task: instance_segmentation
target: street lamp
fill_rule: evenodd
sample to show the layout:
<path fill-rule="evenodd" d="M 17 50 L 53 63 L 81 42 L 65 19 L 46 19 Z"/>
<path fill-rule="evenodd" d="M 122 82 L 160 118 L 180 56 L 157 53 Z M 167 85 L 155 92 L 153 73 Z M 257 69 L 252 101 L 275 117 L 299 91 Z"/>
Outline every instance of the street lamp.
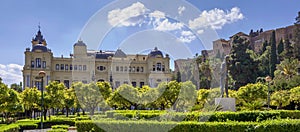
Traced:
<path fill-rule="evenodd" d="M 44 97 L 43 93 L 44 89 L 43 86 L 44 88 L 43 84 L 44 80 L 42 79 L 44 78 L 46 74 L 45 71 L 40 71 L 38 75 L 39 76 L 35 78 L 37 79 L 41 79 L 41 108 L 42 106 L 41 111 L 41 129 L 43 129 L 43 118 L 44 106 L 43 102 L 44 104 Z"/>
<path fill-rule="evenodd" d="M 266 82 L 268 82 L 268 97 L 267 101 L 268 109 L 270 108 L 270 82 L 272 81 L 272 77 L 268 76 L 265 78 Z"/>

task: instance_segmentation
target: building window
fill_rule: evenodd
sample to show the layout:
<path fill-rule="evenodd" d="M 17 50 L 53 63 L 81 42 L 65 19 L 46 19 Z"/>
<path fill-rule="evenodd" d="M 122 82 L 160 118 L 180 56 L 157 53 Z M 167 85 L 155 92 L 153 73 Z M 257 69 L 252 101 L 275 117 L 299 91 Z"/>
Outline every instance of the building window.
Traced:
<path fill-rule="evenodd" d="M 70 66 L 70 70 L 73 70 L 73 67 L 71 63 Z"/>
<path fill-rule="evenodd" d="M 140 82 L 140 88 L 141 88 L 146 84 L 144 82 Z"/>
<path fill-rule="evenodd" d="M 85 65 L 83 65 L 83 70 L 86 71 L 87 70 L 87 66 Z"/>
<path fill-rule="evenodd" d="M 131 72 L 131 67 L 130 65 L 128 71 Z"/>
<path fill-rule="evenodd" d="M 165 71 L 165 65 L 162 65 L 162 71 Z"/>
<path fill-rule="evenodd" d="M 119 71 L 119 66 L 116 66 L 116 71 Z"/>
<path fill-rule="evenodd" d="M 43 61 L 42 66 L 42 68 L 46 68 L 46 61 Z"/>
<path fill-rule="evenodd" d="M 142 66 L 140 69 L 140 72 L 144 72 L 144 68 Z"/>
<path fill-rule="evenodd" d="M 124 69 L 125 72 L 127 72 L 127 66 L 125 66 Z"/>
<path fill-rule="evenodd" d="M 120 85 L 120 82 L 118 81 L 115 82 L 115 86 L 117 89 Z"/>
<path fill-rule="evenodd" d="M 157 69 L 157 71 L 161 71 L 162 67 L 161 69 L 162 66 L 161 63 L 157 63 L 156 71 Z"/>
<path fill-rule="evenodd" d="M 64 80 L 64 83 L 65 87 L 69 88 L 69 80 Z"/>
<path fill-rule="evenodd" d="M 41 68 L 41 58 L 36 58 L 36 68 Z"/>
<path fill-rule="evenodd" d="M 48 85 L 50 80 L 50 76 L 47 76 L 46 81 L 46 85 Z"/>
<path fill-rule="evenodd" d="M 139 72 L 140 70 L 139 66 L 138 68 L 137 66 L 136 71 Z"/>
<path fill-rule="evenodd" d="M 82 69 L 82 65 L 79 65 L 79 68 L 78 68 L 80 72 Z"/>
<path fill-rule="evenodd" d="M 132 72 L 135 72 L 135 66 L 132 67 Z"/>
<path fill-rule="evenodd" d="M 106 67 L 102 66 L 98 66 L 97 69 L 98 70 L 102 71 L 106 70 Z"/>
<path fill-rule="evenodd" d="M 153 66 L 153 70 L 154 72 L 156 68 L 154 64 Z"/>
<path fill-rule="evenodd" d="M 26 87 L 30 87 L 30 76 L 28 74 L 26 77 Z"/>
<path fill-rule="evenodd" d="M 59 70 L 59 64 L 56 64 L 56 70 Z"/>
<path fill-rule="evenodd" d="M 120 66 L 120 71 L 123 72 L 123 66 Z"/>
<path fill-rule="evenodd" d="M 64 64 L 61 64 L 61 70 L 64 70 Z"/>
<path fill-rule="evenodd" d="M 65 70 L 68 70 L 68 64 L 65 64 Z"/>
<path fill-rule="evenodd" d="M 74 70 L 77 70 L 77 65 L 74 65 Z"/>
<path fill-rule="evenodd" d="M 35 81 L 35 87 L 39 89 L 37 90 L 41 90 L 41 82 L 39 81 Z"/>
<path fill-rule="evenodd" d="M 34 68 L 34 64 L 35 65 L 33 60 L 32 62 L 31 60 L 31 68 Z"/>
<path fill-rule="evenodd" d="M 136 82 L 132 82 L 132 86 L 135 87 L 136 87 L 137 83 Z"/>

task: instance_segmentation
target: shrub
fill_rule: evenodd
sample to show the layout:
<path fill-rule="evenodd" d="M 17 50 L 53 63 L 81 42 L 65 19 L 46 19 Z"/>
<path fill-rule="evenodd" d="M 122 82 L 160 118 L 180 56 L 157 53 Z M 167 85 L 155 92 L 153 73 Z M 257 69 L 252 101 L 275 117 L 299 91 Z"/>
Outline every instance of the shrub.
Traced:
<path fill-rule="evenodd" d="M 295 131 L 300 131 L 300 120 L 290 120 L 286 119 L 284 120 L 269 120 L 258 123 L 259 122 L 237 122 L 233 121 L 223 122 L 179 122 L 181 123 L 173 122 L 169 122 L 147 121 L 99 121 L 95 122 L 89 121 L 80 121 L 76 122 L 77 132 L 94 131 L 101 132 L 106 131 L 161 131 L 171 129 L 170 132 L 174 132 L 183 131 L 188 132 L 186 131 L 208 132 L 206 131 L 221 132 L 228 131 L 233 132 L 250 131 L 261 132 L 270 131 L 274 132 Z"/>
<path fill-rule="evenodd" d="M 38 124 L 34 122 L 25 122 L 21 123 L 17 123 L 17 125 L 19 125 L 21 131 L 25 130 L 36 129 L 38 128 Z"/>
<path fill-rule="evenodd" d="M 20 127 L 16 124 L 11 124 L 9 125 L 1 125 L 0 130 L 0 132 L 19 132 Z"/>
<path fill-rule="evenodd" d="M 70 125 L 55 125 L 50 127 L 53 129 L 63 129 L 68 130 L 69 126 Z"/>
<path fill-rule="evenodd" d="M 68 130 L 62 129 L 53 129 L 51 130 L 46 131 L 48 132 L 68 132 Z"/>

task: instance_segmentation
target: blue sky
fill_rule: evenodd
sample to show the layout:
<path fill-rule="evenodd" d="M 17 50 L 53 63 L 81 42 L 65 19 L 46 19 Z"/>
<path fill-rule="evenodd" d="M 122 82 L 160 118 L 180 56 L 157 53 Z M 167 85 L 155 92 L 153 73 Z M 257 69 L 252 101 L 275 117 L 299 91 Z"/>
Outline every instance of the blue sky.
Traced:
<path fill-rule="evenodd" d="M 120 8 L 120 14 L 124 8 L 131 9 L 132 4 L 139 2 L 138 0 L 123 0 L 115 1 L 114 4 L 108 4 L 112 1 L 106 0 L 51 0 L 47 1 L 39 0 L 1 0 L 0 9 L 1 22 L 0 27 L 1 52 L 0 53 L 0 75 L 4 82 L 9 84 L 15 82 L 21 79 L 21 74 L 20 70 L 24 62 L 24 52 L 26 47 L 31 47 L 31 40 L 37 32 L 39 22 L 40 24 L 42 33 L 46 39 L 49 47 L 53 51 L 55 56 L 63 55 L 68 56 L 72 51 L 73 44 L 77 41 L 80 36 L 84 41 L 89 42 L 89 38 L 85 38 L 84 30 L 85 25 L 89 25 L 90 20 L 95 19 L 91 16 L 97 16 L 97 12 L 104 15 L 107 19 L 109 11 Z M 262 28 L 266 30 L 287 26 L 293 23 L 298 11 L 300 11 L 300 5 L 298 1 L 272 0 L 250 0 L 246 1 L 232 0 L 190 0 L 179 2 L 172 2 L 164 0 L 160 3 L 152 0 L 141 0 L 139 6 L 145 6 L 144 8 L 149 9 L 148 13 L 154 13 L 155 9 L 168 15 L 171 14 L 172 18 L 181 21 L 187 20 L 185 24 L 193 25 L 187 21 L 196 21 L 196 17 L 206 12 L 207 17 L 218 16 L 222 18 L 209 21 L 214 24 L 213 30 L 216 31 L 218 37 L 226 39 L 232 35 L 240 31 L 247 33 L 252 29 L 256 30 Z M 132 43 L 132 41 L 139 41 L 134 36 L 145 35 L 149 31 L 141 32 L 136 32 L 137 29 L 142 31 L 150 27 L 144 26 L 138 27 L 122 25 L 113 30 L 102 39 L 103 44 L 99 47 L 106 49 L 113 50 L 117 48 L 125 48 L 127 44 Z M 200 48 L 210 48 L 211 46 L 203 46 L 204 44 L 197 44 L 202 40 L 195 39 L 189 33 L 190 30 L 183 27 L 181 30 L 186 32 L 178 32 L 177 30 L 167 31 L 163 28 L 159 30 L 167 33 L 165 34 L 157 35 L 157 39 L 165 35 L 165 40 L 170 39 L 174 36 L 178 38 L 182 37 L 182 43 L 192 41 L 190 45 L 186 44 L 191 53 L 200 52 Z M 175 4 L 190 3 L 190 7 L 195 7 L 199 12 L 188 13 L 194 9 L 188 8 L 185 4 L 185 9 L 182 10 L 183 14 L 179 16 L 179 10 L 171 10 L 173 4 L 179 6 Z M 107 23 L 107 28 L 112 27 L 113 22 L 105 19 L 100 19 Z M 120 32 L 124 38 L 128 37 L 126 40 L 118 39 Z M 199 26 L 192 31 L 193 33 L 200 31 Z M 115 46 L 107 43 L 112 41 L 115 41 Z M 151 31 L 150 35 L 157 34 L 157 31 Z M 149 41 L 155 43 L 159 43 L 164 41 Z M 103 8 L 111 9 L 105 12 Z M 168 20 L 174 24 L 176 22 L 169 19 Z M 133 37 L 129 38 L 133 33 L 135 33 Z M 179 42 L 177 48 L 181 48 Z M 196 46 L 190 46 L 197 42 Z M 159 28 L 158 26 L 154 27 L 149 28 Z M 231 17 L 224 19 L 222 17 Z M 129 48 L 126 52 L 130 52 Z M 242 14 L 242 17 L 237 15 Z M 160 25 L 163 21 L 163 20 L 160 21 Z M 93 48 L 96 46 L 89 46 Z"/>

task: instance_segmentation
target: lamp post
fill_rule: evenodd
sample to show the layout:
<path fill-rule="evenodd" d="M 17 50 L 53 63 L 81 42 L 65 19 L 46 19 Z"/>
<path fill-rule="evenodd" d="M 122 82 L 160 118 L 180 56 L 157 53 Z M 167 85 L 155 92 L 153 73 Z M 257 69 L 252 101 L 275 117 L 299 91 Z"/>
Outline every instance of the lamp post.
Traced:
<path fill-rule="evenodd" d="M 44 110 L 44 97 L 43 93 L 44 89 L 43 86 L 44 88 L 43 84 L 44 80 L 42 79 L 44 78 L 46 74 L 45 71 L 40 71 L 38 75 L 39 76 L 35 78 L 37 79 L 41 79 L 41 129 L 43 129 L 43 116 L 44 112 L 43 114 Z"/>
<path fill-rule="evenodd" d="M 267 101 L 268 109 L 270 108 L 270 82 L 272 81 L 272 77 L 268 76 L 265 78 L 266 82 L 268 82 L 268 97 Z"/>

